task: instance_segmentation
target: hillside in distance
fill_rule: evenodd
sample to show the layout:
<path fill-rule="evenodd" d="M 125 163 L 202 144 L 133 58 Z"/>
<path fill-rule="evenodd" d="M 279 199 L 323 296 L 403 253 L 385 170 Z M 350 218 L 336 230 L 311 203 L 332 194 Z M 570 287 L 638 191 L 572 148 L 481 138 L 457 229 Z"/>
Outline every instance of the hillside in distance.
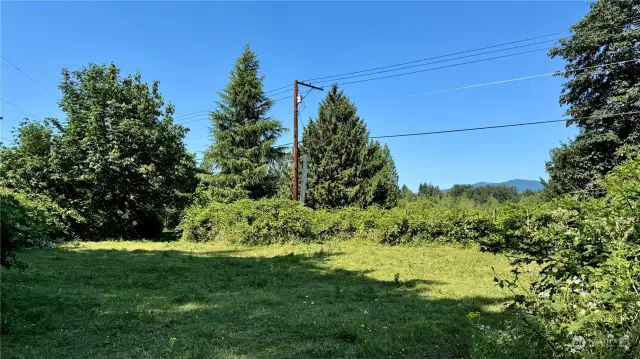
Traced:
<path fill-rule="evenodd" d="M 473 187 L 478 187 L 490 185 L 504 184 L 516 187 L 518 192 L 522 192 L 528 189 L 535 191 L 539 191 L 543 189 L 543 185 L 542 185 L 539 180 L 514 179 L 498 183 L 488 182 L 480 182 L 472 184 Z M 446 189 L 442 191 L 445 192 L 450 189 Z"/>

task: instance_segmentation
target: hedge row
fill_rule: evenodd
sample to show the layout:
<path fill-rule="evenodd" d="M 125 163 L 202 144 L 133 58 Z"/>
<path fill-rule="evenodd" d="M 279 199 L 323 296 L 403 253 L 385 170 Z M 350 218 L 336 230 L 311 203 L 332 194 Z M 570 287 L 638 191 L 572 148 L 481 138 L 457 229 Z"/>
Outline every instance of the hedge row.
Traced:
<path fill-rule="evenodd" d="M 530 214 L 525 204 L 509 204 L 496 208 L 478 208 L 463 201 L 416 201 L 391 209 L 370 208 L 366 209 L 348 208 L 333 210 L 313 210 L 304 207 L 293 201 L 278 199 L 242 200 L 228 204 L 215 203 L 202 207 L 193 207 L 187 210 L 179 227 L 183 240 L 196 241 L 221 241 L 251 245 L 290 242 L 308 242 L 334 238 L 363 238 L 386 244 L 416 244 L 430 242 L 487 242 L 497 246 L 497 238 L 517 239 L 517 231 L 522 230 Z M 510 231 L 509 236 L 503 237 L 504 231 Z"/>

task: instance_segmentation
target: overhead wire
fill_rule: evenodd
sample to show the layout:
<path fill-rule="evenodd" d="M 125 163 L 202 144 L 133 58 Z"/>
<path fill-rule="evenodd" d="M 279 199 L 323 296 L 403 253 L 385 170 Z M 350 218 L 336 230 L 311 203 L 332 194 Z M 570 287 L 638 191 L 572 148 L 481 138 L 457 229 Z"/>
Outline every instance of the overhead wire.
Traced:
<path fill-rule="evenodd" d="M 12 62 L 8 59 L 2 54 L 0 54 L 0 56 L 3 59 L 17 70 L 23 74 L 25 76 L 52 96 L 57 99 L 59 99 L 59 97 L 54 94 L 38 82 Z"/>
<path fill-rule="evenodd" d="M 561 119 L 527 122 L 487 126 L 455 129 L 431 131 L 426 132 L 408 133 L 386 135 L 370 136 L 369 139 L 376 139 L 389 138 L 404 137 L 417 136 L 441 134 L 461 132 L 478 131 L 483 130 L 516 127 L 563 122 L 571 120 L 581 120 L 597 118 L 603 118 L 628 115 L 640 114 L 640 111 L 630 111 L 632 112 L 615 113 L 582 117 L 566 118 Z M 288 144 L 281 145 L 278 147 L 290 146 L 294 143 L 286 143 Z"/>
<path fill-rule="evenodd" d="M 430 57 L 422 59 L 410 61 L 363 70 L 348 72 L 340 74 L 312 78 L 304 80 L 304 82 L 313 82 L 319 80 L 326 80 L 332 78 L 334 82 L 337 78 L 356 74 L 374 71 L 412 64 L 420 62 L 469 53 L 494 48 L 496 48 L 508 45 L 530 41 L 563 34 L 565 32 L 558 32 L 549 34 L 513 41 L 487 46 L 468 50 L 460 51 L 442 55 Z M 275 95 L 287 92 L 292 85 L 288 84 L 265 92 L 267 94 Z M 207 110 L 195 112 L 195 114 L 206 111 Z M 287 97 L 275 100 L 276 102 Z M 288 89 L 285 91 L 279 91 L 284 89 Z M 532 44 L 522 46 L 531 46 Z M 446 61 L 451 61 L 455 59 L 451 59 Z M 180 116 L 175 118 L 184 118 Z M 551 41 L 552 40 L 547 40 L 543 42 Z M 271 94 L 276 92 L 278 94 Z"/>
<path fill-rule="evenodd" d="M 397 77 L 426 72 L 465 65 L 487 61 L 504 58 L 535 52 L 539 51 L 548 50 L 546 47 L 541 49 L 537 49 L 521 52 L 482 59 L 470 61 L 448 65 L 432 68 L 413 71 L 397 74 L 383 76 L 365 79 L 345 82 L 337 83 L 337 85 L 345 85 L 366 82 L 377 80 Z"/>
<path fill-rule="evenodd" d="M 562 70 L 540 74 L 495 81 L 463 86 L 427 92 L 421 93 L 415 93 L 410 95 L 428 95 L 459 90 L 494 85 L 530 79 L 548 76 L 552 76 L 556 75 L 567 74 L 573 72 L 577 72 L 596 68 L 605 67 L 627 63 L 632 62 L 636 62 L 640 61 L 640 58 L 634 59 L 622 61 L 607 63 L 593 66 L 585 67 L 579 69 L 562 71 Z"/>
<path fill-rule="evenodd" d="M 269 93 L 283 89 L 289 87 L 293 87 L 291 86 L 293 85 L 289 84 L 278 88 L 267 91 L 264 93 Z"/>
<path fill-rule="evenodd" d="M 304 80 L 305 81 L 313 81 L 322 80 L 330 78 L 339 77 L 360 73 L 368 72 L 400 66 L 436 59 L 440 58 L 447 57 L 494 48 L 512 44 L 524 42 L 562 34 L 564 32 L 558 32 L 550 34 L 509 42 L 473 49 L 456 52 L 422 59 L 405 62 L 396 64 L 383 66 L 364 70 L 349 72 L 341 74 L 313 78 Z"/>
<path fill-rule="evenodd" d="M 197 117 L 197 116 L 210 111 L 214 110 L 216 108 L 210 108 L 208 109 L 202 110 L 179 116 L 174 117 L 174 121 L 176 119 L 183 119 L 191 117 Z M 192 116 L 195 115 L 197 115 L 196 116 Z"/>
<path fill-rule="evenodd" d="M 29 116 L 32 116 L 32 114 L 31 114 L 20 107 L 12 103 L 5 99 L 0 97 L 0 100 L 4 101 L 4 102 L 13 107 L 19 110 Z"/>
<path fill-rule="evenodd" d="M 403 70 L 413 68 L 439 63 L 457 60 L 472 57 L 485 55 L 500 52 L 507 51 L 530 46 L 535 45 L 546 43 L 552 41 L 556 41 L 560 39 L 550 39 L 552 40 L 547 40 L 523 45 L 501 49 L 484 52 L 442 60 L 434 61 L 407 66 L 390 69 L 357 75 L 340 77 L 330 80 L 325 80 L 318 82 L 320 83 L 333 82 L 353 78 L 362 77 Z"/>
<path fill-rule="evenodd" d="M 488 86 L 535 78 L 539 77 L 557 75 L 588 70 L 605 67 L 623 64 L 626 63 L 640 61 L 640 59 L 631 59 L 622 61 L 608 63 L 586 67 L 579 69 L 562 71 L 560 70 L 552 72 L 510 79 L 477 84 L 458 87 L 422 93 L 410 94 L 413 95 L 428 95 L 471 88 Z M 291 95 L 278 99 L 277 102 L 286 99 L 293 97 Z M 195 120 L 189 122 L 195 122 L 204 120 L 207 118 Z M 310 92 L 307 92 L 306 96 Z"/>
<path fill-rule="evenodd" d="M 431 60 L 463 54 L 473 52 L 519 43 L 535 40 L 567 33 L 564 31 L 529 38 L 487 46 L 479 48 L 461 51 L 437 56 L 390 65 L 383 66 L 364 70 L 355 71 L 334 75 L 324 76 L 302 80 L 306 82 L 310 81 L 325 80 L 331 78 L 340 77 L 355 74 L 368 72 L 416 63 Z M 640 18 L 640 16 L 634 16 L 632 17 L 624 18 L 618 21 L 619 22 Z M 555 41 L 563 39 L 565 37 L 556 39 L 543 41 L 541 42 L 551 41 Z M 522 45 L 525 46 L 529 46 L 534 44 Z"/>

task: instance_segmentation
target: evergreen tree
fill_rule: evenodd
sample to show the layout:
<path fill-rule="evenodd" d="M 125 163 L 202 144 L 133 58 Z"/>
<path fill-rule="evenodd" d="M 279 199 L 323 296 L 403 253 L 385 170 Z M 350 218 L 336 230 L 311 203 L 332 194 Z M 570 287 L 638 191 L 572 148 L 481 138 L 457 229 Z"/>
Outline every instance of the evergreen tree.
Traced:
<path fill-rule="evenodd" d="M 357 205 L 364 207 L 371 205 L 390 207 L 395 205 L 399 196 L 397 172 L 388 147 L 383 147 L 377 142 L 370 141 L 365 123 L 357 114 L 357 108 L 334 84 L 318 109 L 318 115 L 315 120 L 311 119 L 303 134 L 304 145 L 303 149 L 309 156 L 307 203 L 312 208 L 324 207 L 329 208 Z"/>
<path fill-rule="evenodd" d="M 552 57 L 561 57 L 567 61 L 565 76 L 568 80 L 563 86 L 559 104 L 568 107 L 567 114 L 572 117 L 566 125 L 576 124 L 581 131 L 575 140 L 552 151 L 547 167 L 550 179 L 546 186 L 548 191 L 559 194 L 587 188 L 593 185 L 595 180 L 602 177 L 623 159 L 618 150 L 625 144 L 631 145 L 640 143 L 640 114 L 632 112 L 640 112 L 640 61 L 633 61 L 615 65 L 596 67 L 601 65 L 640 58 L 640 30 L 639 25 L 640 1 L 600 0 L 590 5 L 591 10 L 583 19 L 571 28 L 572 35 L 559 41 L 558 46 L 549 51 Z M 615 113 L 630 113 L 622 116 L 606 116 Z"/>
<path fill-rule="evenodd" d="M 211 113 L 211 134 L 214 142 L 205 153 L 203 164 L 206 169 L 214 174 L 210 187 L 213 199 L 227 201 L 246 197 L 255 199 L 274 195 L 277 190 L 278 173 L 272 169 L 284 157 L 285 149 L 274 147 L 275 142 L 284 131 L 281 122 L 266 116 L 274 103 L 265 94 L 263 88 L 264 77 L 259 75 L 259 62 L 255 53 L 250 50 L 249 46 L 245 46 L 243 53 L 237 60 L 231 73 L 229 83 L 220 94 L 221 99 L 217 104 L 216 110 Z"/>
<path fill-rule="evenodd" d="M 401 187 L 399 196 L 401 199 L 408 200 L 413 198 L 414 197 L 414 193 L 410 190 L 406 184 Z"/>
<path fill-rule="evenodd" d="M 438 186 L 434 186 L 429 183 L 421 183 L 419 186 L 418 191 L 418 195 L 421 196 L 427 197 L 434 196 L 441 196 L 442 192 Z"/>
<path fill-rule="evenodd" d="M 362 193 L 357 195 L 360 207 L 365 207 L 371 205 L 377 205 L 386 208 L 390 208 L 395 206 L 399 198 L 398 177 L 397 170 L 389 149 L 387 145 L 381 146 L 378 141 L 371 141 L 367 146 L 367 155 L 362 163 L 363 169 L 359 174 L 362 184 L 360 187 Z"/>

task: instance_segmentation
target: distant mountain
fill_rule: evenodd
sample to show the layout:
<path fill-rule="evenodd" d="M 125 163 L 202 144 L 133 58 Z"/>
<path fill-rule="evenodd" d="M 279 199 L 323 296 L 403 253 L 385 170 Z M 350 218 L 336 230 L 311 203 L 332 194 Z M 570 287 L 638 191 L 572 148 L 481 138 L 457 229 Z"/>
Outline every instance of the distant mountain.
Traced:
<path fill-rule="evenodd" d="M 534 191 L 538 191 L 543 189 L 543 185 L 539 181 L 535 180 L 515 179 L 499 183 L 485 182 L 480 182 L 472 184 L 473 187 L 479 187 L 483 186 L 500 184 L 504 184 L 516 187 L 518 192 L 522 192 L 528 189 L 530 189 Z M 446 189 L 442 192 L 446 192 L 450 189 Z"/>
<path fill-rule="evenodd" d="M 517 188 L 519 192 L 522 192 L 528 189 L 535 191 L 539 191 L 543 189 L 543 187 L 542 183 L 538 180 L 513 179 L 502 183 L 513 186 Z"/>

